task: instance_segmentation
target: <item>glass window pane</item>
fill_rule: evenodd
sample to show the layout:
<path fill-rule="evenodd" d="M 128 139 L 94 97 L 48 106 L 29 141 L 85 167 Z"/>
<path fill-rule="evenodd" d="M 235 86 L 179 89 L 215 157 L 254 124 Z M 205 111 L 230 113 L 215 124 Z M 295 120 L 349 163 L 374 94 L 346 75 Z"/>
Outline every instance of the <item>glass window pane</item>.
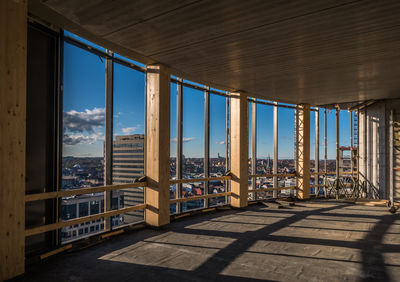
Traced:
<path fill-rule="evenodd" d="M 120 184 L 133 183 L 139 178 L 145 175 L 144 159 L 145 125 L 145 74 L 117 63 L 114 63 L 114 107 L 113 112 L 114 116 L 113 123 L 113 166 L 112 170 L 113 184 Z M 129 188 L 112 192 L 112 210 L 129 207 L 144 203 L 144 187 L 138 187 L 136 188 Z M 144 212 L 141 210 L 119 215 L 112 218 L 112 222 L 113 226 L 119 226 L 144 220 Z M 122 198 L 123 202 L 119 202 Z"/>
<path fill-rule="evenodd" d="M 251 162 L 252 156 L 252 108 L 255 104 L 251 102 L 249 102 L 248 105 L 248 118 L 249 122 L 248 127 L 248 166 L 248 173 L 251 174 L 252 174 Z M 251 180 L 249 177 L 249 190 L 251 185 Z"/>
<path fill-rule="evenodd" d="M 327 171 L 330 172 L 334 172 L 336 169 L 336 111 L 334 110 L 327 110 L 327 160 L 328 158 L 327 165 Z"/>
<path fill-rule="evenodd" d="M 279 107 L 278 108 L 278 160 L 280 160 L 278 163 L 278 173 L 284 173 L 294 169 L 294 109 Z"/>
<path fill-rule="evenodd" d="M 273 174 L 273 106 L 265 105 L 261 104 L 257 104 L 257 153 L 256 174 Z M 256 182 L 256 189 L 267 188 L 273 188 L 273 177 L 258 177 L 260 178 L 255 178 Z M 268 198 L 272 197 L 272 191 L 257 192 L 257 198 Z"/>
<path fill-rule="evenodd" d="M 183 161 L 182 159 L 183 178 L 199 178 L 204 177 L 204 92 L 183 86 L 183 104 L 182 111 L 183 119 L 182 123 L 183 139 Z M 182 197 L 189 197 L 201 195 L 204 195 L 204 182 L 198 183 L 188 183 L 182 184 Z M 204 206 L 204 200 L 198 200 L 182 203 L 182 211 L 200 208 Z"/>
<path fill-rule="evenodd" d="M 182 184 L 182 196 L 183 198 L 187 198 L 197 196 L 204 195 L 204 182 L 195 182 L 193 183 L 186 183 Z M 183 212 L 195 209 L 199 209 L 204 207 L 204 200 L 195 200 L 193 201 L 182 202 L 182 211 Z"/>
<path fill-rule="evenodd" d="M 210 130 L 209 134 L 210 142 L 209 149 L 210 153 L 209 160 L 209 173 L 210 177 L 225 176 L 226 168 L 226 152 L 227 148 L 226 131 L 226 108 L 227 98 L 225 97 L 214 94 L 210 94 L 210 111 L 209 126 Z M 211 194 L 222 193 L 226 191 L 226 186 L 224 181 L 210 181 L 208 184 L 208 193 Z M 226 200 L 226 197 L 219 197 L 215 198 L 210 198 L 209 203 L 210 206 L 221 204 L 225 204 Z"/>
<path fill-rule="evenodd" d="M 177 153 L 177 83 L 171 83 L 170 86 L 170 179 L 176 179 L 177 177 L 176 173 L 177 173 L 176 161 Z M 175 199 L 177 196 L 177 189 L 178 185 L 170 185 L 170 199 Z M 170 214 L 173 214 L 177 212 L 177 204 L 170 204 Z"/>
<path fill-rule="evenodd" d="M 114 56 L 117 58 L 121 59 L 125 61 L 141 67 L 146 68 L 146 65 L 137 61 L 127 58 L 116 53 L 114 53 Z"/>
<path fill-rule="evenodd" d="M 319 110 L 319 156 L 320 160 L 319 165 L 319 170 L 320 172 L 324 171 L 325 155 L 325 122 L 324 124 L 325 119 L 324 115 L 325 109 L 321 108 Z"/>
<path fill-rule="evenodd" d="M 79 36 L 74 34 L 73 33 L 66 30 L 64 30 L 64 36 L 70 37 L 76 40 L 86 44 L 104 52 L 106 52 L 106 49 L 94 43 Z"/>
<path fill-rule="evenodd" d="M 350 138 L 351 134 L 350 127 L 350 112 L 345 110 L 341 110 L 339 113 L 339 144 L 340 148 L 339 153 L 339 165 L 340 171 L 351 171 L 351 155 L 350 144 L 351 146 Z"/>
<path fill-rule="evenodd" d="M 294 140 L 295 128 L 294 124 L 295 118 L 294 113 L 294 109 L 278 107 L 278 173 L 290 173 L 294 171 Z M 278 187 L 284 187 L 295 186 L 295 179 L 290 177 L 283 177 L 278 179 Z M 280 190 L 277 197 L 288 196 L 293 194 L 293 190 Z"/>
<path fill-rule="evenodd" d="M 315 111 L 310 111 L 310 171 L 313 172 L 315 168 Z"/>
<path fill-rule="evenodd" d="M 176 165 L 177 143 L 177 84 L 175 83 L 171 83 L 170 86 L 170 102 L 170 137 L 170 178 L 173 179 L 176 177 Z"/>
<path fill-rule="evenodd" d="M 63 140 L 62 163 L 62 189 L 66 190 L 78 188 L 100 186 L 104 185 L 104 160 L 105 108 L 105 61 L 97 56 L 87 51 L 83 50 L 68 43 L 64 43 L 63 84 Z M 62 219 L 68 219 L 75 215 L 84 216 L 89 215 L 89 202 L 104 200 L 103 192 L 93 194 L 62 198 L 62 211 L 68 214 L 62 214 Z M 67 235 L 74 233 L 73 227 L 62 228 L 62 241 L 65 242 L 72 239 L 80 239 L 84 234 L 72 236 Z M 75 205 L 79 208 L 75 213 L 72 208 L 64 209 L 65 205 L 71 207 Z"/>
<path fill-rule="evenodd" d="M 183 178 L 199 178 L 204 177 L 204 92 L 187 87 L 183 87 L 183 141 Z"/>

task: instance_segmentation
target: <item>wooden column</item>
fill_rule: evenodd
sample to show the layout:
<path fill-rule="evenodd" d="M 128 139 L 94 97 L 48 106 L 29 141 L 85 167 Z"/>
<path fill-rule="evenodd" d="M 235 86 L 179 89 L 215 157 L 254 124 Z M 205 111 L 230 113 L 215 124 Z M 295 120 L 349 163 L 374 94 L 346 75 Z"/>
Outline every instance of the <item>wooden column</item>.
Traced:
<path fill-rule="evenodd" d="M 231 102 L 230 121 L 231 122 L 230 127 L 231 130 L 230 135 L 231 157 L 231 173 L 232 177 L 231 184 L 231 190 L 232 194 L 231 199 L 231 205 L 238 208 L 248 206 L 248 104 L 247 97 L 243 94 L 232 94 Z"/>
<path fill-rule="evenodd" d="M 25 224 L 25 161 L 26 115 L 26 99 L 27 25 L 27 1 L 1 0 L 0 5 L 0 184 L 0 281 L 7 280 L 24 272 L 24 256 L 25 238 L 24 234 Z"/>
<path fill-rule="evenodd" d="M 161 226 L 170 223 L 169 202 L 169 172 L 170 150 L 170 75 L 164 66 L 155 65 L 147 67 L 146 86 L 146 116 L 146 170 L 148 186 L 146 188 L 146 204 L 148 205 L 145 211 L 145 219 L 147 224 L 154 226 Z"/>
<path fill-rule="evenodd" d="M 299 105 L 296 116 L 297 120 L 296 124 L 298 126 L 296 131 L 298 144 L 297 145 L 298 153 L 297 151 L 298 160 L 297 164 L 298 182 L 298 199 L 308 199 L 310 196 L 310 106 L 307 104 Z"/>

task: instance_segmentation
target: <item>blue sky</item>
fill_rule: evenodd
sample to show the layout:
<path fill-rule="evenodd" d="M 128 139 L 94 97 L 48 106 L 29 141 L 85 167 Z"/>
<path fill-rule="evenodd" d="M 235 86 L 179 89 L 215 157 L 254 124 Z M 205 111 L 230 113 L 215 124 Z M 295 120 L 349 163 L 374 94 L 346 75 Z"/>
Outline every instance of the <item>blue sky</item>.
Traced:
<path fill-rule="evenodd" d="M 94 157 L 103 157 L 105 90 L 105 59 L 83 50 L 68 43 L 64 43 L 63 109 L 64 129 L 64 135 L 63 156 Z M 145 77 L 143 73 L 114 63 L 114 135 L 144 134 L 144 107 Z M 187 157 L 202 157 L 204 153 L 204 92 L 184 86 L 183 95 L 183 154 Z M 210 94 L 210 156 L 215 157 L 219 154 L 225 158 L 226 146 L 226 97 Z M 257 158 L 264 158 L 268 156 L 273 156 L 273 107 L 259 104 L 257 108 Z M 294 109 L 279 108 L 278 113 L 279 118 L 278 127 L 278 149 L 279 159 L 293 158 L 294 150 Z M 171 156 L 176 156 L 176 84 L 171 83 Z M 331 110 L 328 114 L 328 159 L 334 159 L 336 145 L 335 112 Z M 350 114 L 346 111 L 340 111 L 340 145 L 350 145 Z M 320 110 L 320 160 L 324 157 L 323 137 L 324 129 L 323 110 Z M 315 113 L 311 111 L 311 159 L 314 159 L 315 134 L 314 133 Z M 251 105 L 248 111 L 251 118 Z M 249 134 L 251 137 L 251 125 Z"/>
<path fill-rule="evenodd" d="M 64 137 L 63 156 L 96 157 L 103 157 L 105 107 L 105 60 L 89 52 L 83 50 L 65 42 L 64 46 L 63 113 Z M 145 78 L 143 73 L 126 67 L 116 63 L 114 67 L 114 135 L 144 134 L 144 104 Z"/>

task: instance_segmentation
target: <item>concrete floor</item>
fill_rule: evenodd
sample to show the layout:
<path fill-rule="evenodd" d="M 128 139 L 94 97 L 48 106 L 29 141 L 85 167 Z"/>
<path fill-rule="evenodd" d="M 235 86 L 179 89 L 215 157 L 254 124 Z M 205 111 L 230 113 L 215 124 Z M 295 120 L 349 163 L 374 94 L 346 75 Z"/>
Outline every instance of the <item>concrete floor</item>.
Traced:
<path fill-rule="evenodd" d="M 278 209 L 276 204 L 261 204 L 250 206 L 246 209 L 219 211 L 178 219 L 160 230 L 145 229 L 114 237 L 106 242 L 80 251 L 54 256 L 35 266 L 17 280 L 22 281 L 241 281 L 255 280 L 293 281 L 400 281 L 400 214 L 390 215 L 384 207 L 372 207 L 324 201 L 308 201 Z"/>

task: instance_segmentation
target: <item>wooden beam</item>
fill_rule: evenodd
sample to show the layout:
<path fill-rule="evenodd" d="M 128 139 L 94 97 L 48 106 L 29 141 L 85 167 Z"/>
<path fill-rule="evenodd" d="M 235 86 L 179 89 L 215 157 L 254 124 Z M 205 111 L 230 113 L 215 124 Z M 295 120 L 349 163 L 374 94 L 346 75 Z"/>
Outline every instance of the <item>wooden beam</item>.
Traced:
<path fill-rule="evenodd" d="M 170 207 L 169 196 L 169 189 L 170 185 L 169 174 L 170 148 L 170 75 L 165 66 L 157 65 L 148 66 L 146 76 L 146 111 L 147 115 L 146 120 L 146 172 L 148 185 L 146 188 L 146 202 L 148 206 L 145 211 L 145 220 L 147 224 L 154 226 L 161 226 L 170 223 L 169 211 Z"/>
<path fill-rule="evenodd" d="M 25 224 L 25 170 L 26 106 L 27 34 L 27 0 L 18 1 L 2 0 L 0 4 L 0 179 L 1 183 L 0 190 L 0 281 L 6 280 L 23 273 L 25 256 L 24 252 L 25 244 L 24 232 Z"/>
<path fill-rule="evenodd" d="M 27 229 L 25 231 L 25 236 L 30 236 L 50 231 L 58 229 L 65 227 L 83 223 L 103 218 L 108 218 L 116 215 L 144 209 L 146 208 L 146 203 L 138 205 L 110 211 L 93 215 L 91 215 L 70 220 L 58 222 L 56 223 L 44 225 L 38 227 Z"/>
<path fill-rule="evenodd" d="M 296 117 L 298 126 L 296 131 L 297 137 L 298 160 L 297 164 L 298 182 L 298 197 L 301 199 L 308 199 L 310 196 L 310 106 L 307 104 L 301 104 L 297 110 L 298 111 Z"/>
<path fill-rule="evenodd" d="M 330 172 L 314 172 L 310 173 L 311 176 L 316 175 L 336 175 L 336 171 L 332 171 Z M 342 175 L 347 175 L 356 174 L 359 172 L 355 171 L 352 173 L 351 171 L 347 172 L 343 171 L 340 171 L 339 174 Z"/>
<path fill-rule="evenodd" d="M 224 193 L 209 194 L 197 196 L 190 197 L 186 198 L 172 199 L 170 201 L 171 204 L 174 203 L 190 201 L 205 199 L 219 197 L 225 196 L 229 196 L 233 193 L 231 192 L 222 192 Z"/>
<path fill-rule="evenodd" d="M 290 190 L 295 190 L 298 188 L 295 186 L 289 186 L 287 187 L 268 188 L 262 188 L 249 190 L 249 192 L 260 192 L 273 191 Z"/>
<path fill-rule="evenodd" d="M 208 177 L 204 178 L 188 179 L 172 179 L 170 180 L 170 184 L 185 183 L 192 183 L 208 181 L 223 180 L 230 180 L 231 178 L 231 176 L 223 176 L 219 177 Z"/>
<path fill-rule="evenodd" d="M 137 182 L 135 183 L 115 185 L 110 185 L 98 187 L 82 188 L 80 189 L 66 190 L 54 192 L 41 193 L 29 194 L 25 196 L 25 202 L 29 202 L 33 201 L 50 199 L 57 198 L 73 196 L 78 195 L 96 193 L 101 192 L 112 191 L 116 190 L 134 188 L 141 187 L 145 187 L 147 184 L 147 182 Z"/>
<path fill-rule="evenodd" d="M 234 207 L 244 207 L 248 205 L 248 103 L 247 98 L 243 93 L 239 94 L 232 93 L 231 100 L 230 122 L 231 130 L 230 135 L 231 157 L 231 177 L 232 175 L 231 184 L 231 205 Z"/>
<path fill-rule="evenodd" d="M 268 177 L 294 177 L 297 175 L 293 173 L 288 173 L 290 174 L 253 174 L 249 175 L 249 178 Z"/>
<path fill-rule="evenodd" d="M 72 244 L 69 244 L 64 246 L 60 248 L 58 248 L 56 249 L 41 255 L 40 254 L 40 259 L 42 260 L 54 255 L 58 254 L 64 251 L 72 248 Z"/>

